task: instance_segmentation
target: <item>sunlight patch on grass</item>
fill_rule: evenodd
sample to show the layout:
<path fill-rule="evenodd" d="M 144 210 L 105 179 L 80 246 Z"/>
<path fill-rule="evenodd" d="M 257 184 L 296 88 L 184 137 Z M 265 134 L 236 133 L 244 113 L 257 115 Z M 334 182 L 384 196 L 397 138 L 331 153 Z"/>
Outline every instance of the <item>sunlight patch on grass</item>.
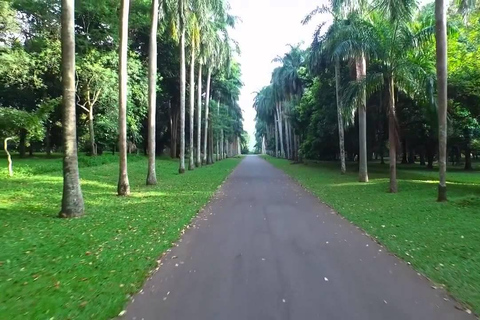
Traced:
<path fill-rule="evenodd" d="M 147 159 L 140 156 L 129 164 L 129 175 L 132 192 L 131 197 L 117 197 L 116 192 L 118 165 L 115 158 L 104 160 L 99 157 L 88 164 L 92 166 L 79 169 L 85 201 L 86 216 L 76 219 L 57 219 L 60 208 L 62 188 L 62 174 L 52 169 L 61 168 L 61 159 L 38 159 L 40 167 L 53 170 L 44 175 L 30 174 L 39 171 L 34 160 L 16 160 L 17 167 L 29 165 L 29 175 L 17 175 L 12 178 L 0 177 L 0 240 L 2 244 L 0 252 L 0 319 L 110 319 L 116 317 L 123 308 L 128 296 L 137 292 L 151 269 L 155 268 L 158 257 L 178 239 L 183 228 L 208 201 L 219 186 L 241 159 L 228 159 L 183 175 L 178 175 L 178 161 L 157 160 L 158 186 L 145 187 Z"/>

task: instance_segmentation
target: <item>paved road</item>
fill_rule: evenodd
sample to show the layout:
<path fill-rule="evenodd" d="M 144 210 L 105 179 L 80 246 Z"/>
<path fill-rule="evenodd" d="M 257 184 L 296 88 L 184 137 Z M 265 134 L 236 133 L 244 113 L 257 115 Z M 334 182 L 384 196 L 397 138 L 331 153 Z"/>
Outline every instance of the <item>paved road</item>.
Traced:
<path fill-rule="evenodd" d="M 454 303 L 443 291 L 432 289 L 432 284 L 398 259 L 390 255 L 380 246 L 300 187 L 284 174 L 259 157 L 248 156 L 236 169 L 213 200 L 198 217 L 194 228 L 188 230 L 176 247 L 163 258 L 163 265 L 146 283 L 142 292 L 135 297 L 128 307 L 124 319 L 197 320 L 311 320 L 315 319 L 336 320 L 473 319 L 474 317 L 455 308 Z"/>

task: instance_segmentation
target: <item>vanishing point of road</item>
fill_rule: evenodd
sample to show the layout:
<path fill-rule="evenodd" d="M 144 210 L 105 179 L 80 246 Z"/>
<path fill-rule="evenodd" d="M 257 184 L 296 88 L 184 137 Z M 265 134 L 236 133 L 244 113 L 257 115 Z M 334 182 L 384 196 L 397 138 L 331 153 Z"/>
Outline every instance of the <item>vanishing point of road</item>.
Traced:
<path fill-rule="evenodd" d="M 247 156 L 231 175 L 210 203 L 200 214 L 178 244 L 163 258 L 161 267 L 146 283 L 142 291 L 133 298 L 122 319 L 151 320 L 296 320 L 397 320 L 416 319 L 420 320 L 471 319 L 476 318 L 455 307 L 456 303 L 444 291 L 432 288 L 432 284 L 404 262 L 395 257 L 300 186 L 278 169 L 259 157 Z"/>

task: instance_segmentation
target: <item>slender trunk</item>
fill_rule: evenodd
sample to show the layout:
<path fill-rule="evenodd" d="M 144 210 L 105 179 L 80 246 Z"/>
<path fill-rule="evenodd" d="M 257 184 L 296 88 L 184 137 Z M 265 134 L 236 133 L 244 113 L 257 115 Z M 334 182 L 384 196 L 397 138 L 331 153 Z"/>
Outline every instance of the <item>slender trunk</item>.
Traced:
<path fill-rule="evenodd" d="M 148 158 L 148 165 L 146 183 L 148 185 L 156 185 L 157 183 L 155 163 L 156 151 L 156 96 L 157 74 L 157 34 L 158 26 L 159 4 L 159 0 L 152 0 L 151 15 L 151 26 L 149 50 L 148 81 L 148 144 L 147 148 Z"/>
<path fill-rule="evenodd" d="M 395 104 L 394 81 L 393 76 L 390 76 L 388 80 L 389 82 L 389 142 L 390 176 L 390 193 L 397 193 L 396 165 L 396 123 Z"/>
<path fill-rule="evenodd" d="M 127 61 L 128 39 L 128 26 L 129 4 L 129 0 L 121 0 L 121 15 L 120 22 L 121 20 L 120 37 L 120 51 L 119 56 L 120 60 L 119 67 L 119 80 L 120 84 L 119 93 L 119 157 L 119 178 L 117 191 L 119 196 L 125 196 L 130 194 L 130 190 L 127 167 L 127 127 L 126 123 L 127 103 Z"/>
<path fill-rule="evenodd" d="M 265 151 L 265 136 L 262 136 L 262 140 L 261 153 L 263 154 L 267 153 Z"/>
<path fill-rule="evenodd" d="M 421 166 L 425 166 L 426 165 L 425 158 L 425 151 L 422 149 L 420 153 L 420 164 Z"/>
<path fill-rule="evenodd" d="M 363 90 L 361 101 L 358 111 L 359 119 L 359 182 L 368 182 L 367 154 L 367 136 L 366 103 L 366 90 Z M 357 80 L 364 79 L 366 76 L 366 64 L 365 55 L 363 54 L 357 61 Z"/>
<path fill-rule="evenodd" d="M 8 142 L 9 140 L 13 140 L 13 137 L 9 137 L 4 140 L 4 149 L 7 155 L 8 167 L 9 176 L 13 176 L 13 163 L 11 157 L 11 155 L 8 150 Z"/>
<path fill-rule="evenodd" d="M 224 159 L 223 148 L 224 131 L 222 127 L 220 130 L 220 136 L 219 140 L 217 137 L 217 159 L 221 159 L 220 160 Z M 220 103 L 217 103 L 217 118 L 219 122 L 220 120 L 219 113 L 220 107 Z"/>
<path fill-rule="evenodd" d="M 283 123 L 283 118 L 281 108 L 281 103 L 277 103 L 277 115 L 279 130 L 280 153 L 280 157 L 285 157 L 285 152 L 283 140 L 283 126 L 282 121 Z"/>
<path fill-rule="evenodd" d="M 19 154 L 21 158 L 24 158 L 26 154 L 26 140 L 27 132 L 26 130 L 22 128 L 20 131 L 19 151 Z"/>
<path fill-rule="evenodd" d="M 51 127 L 49 122 L 46 127 L 45 144 L 47 158 L 51 156 Z"/>
<path fill-rule="evenodd" d="M 344 137 L 343 115 L 342 108 L 342 103 L 340 97 L 340 85 L 341 87 L 340 78 L 340 62 L 338 58 L 335 61 L 335 73 L 336 91 L 337 113 L 338 122 L 339 140 L 340 157 L 341 163 L 341 173 L 344 174 L 346 173 L 345 148 Z"/>
<path fill-rule="evenodd" d="M 63 163 L 63 182 L 62 205 L 59 216 L 67 218 L 81 216 L 84 212 L 84 202 L 80 184 L 78 165 L 77 147 L 75 95 L 75 44 L 74 21 L 74 0 L 62 0 L 61 5 L 61 28 L 62 61 L 63 105 L 62 119 L 63 135 L 64 156 Z"/>
<path fill-rule="evenodd" d="M 467 170 L 472 170 L 471 154 L 470 143 L 468 143 L 466 148 L 465 151 L 465 164 L 464 169 Z"/>
<path fill-rule="evenodd" d="M 208 142 L 207 159 L 207 163 L 208 165 L 213 164 L 213 141 L 213 126 L 210 126 L 209 130 L 208 131 Z"/>
<path fill-rule="evenodd" d="M 185 27 L 182 23 L 181 29 L 182 28 L 180 39 L 180 152 L 179 173 L 182 174 L 185 172 L 185 121 L 186 87 L 186 78 L 185 55 Z"/>
<path fill-rule="evenodd" d="M 403 139 L 402 142 L 402 162 L 400 163 L 405 164 L 407 164 L 408 163 L 407 158 L 407 144 L 406 139 Z"/>
<path fill-rule="evenodd" d="M 197 152 L 196 159 L 196 167 L 200 167 L 202 163 L 201 158 L 201 136 L 202 122 L 201 118 L 202 112 L 202 65 L 200 62 L 198 71 L 197 90 L 197 144 L 196 148 Z"/>
<path fill-rule="evenodd" d="M 29 149 L 29 156 L 32 157 L 33 155 L 33 153 L 34 151 L 32 142 L 30 142 Z"/>
<path fill-rule="evenodd" d="M 286 151 L 285 158 L 289 159 L 290 157 L 290 149 L 288 135 L 288 126 L 287 119 L 284 115 L 284 129 L 285 135 L 284 133 L 285 145 Z"/>
<path fill-rule="evenodd" d="M 204 149 L 203 162 L 207 164 L 207 152 L 208 140 L 209 113 L 210 92 L 210 87 L 212 70 L 211 66 L 208 67 L 207 78 L 206 90 L 205 111 L 205 117 L 204 138 Z"/>
<path fill-rule="evenodd" d="M 225 158 L 224 151 L 224 146 L 225 138 L 223 130 L 222 129 L 220 140 L 220 149 L 221 159 Z"/>
<path fill-rule="evenodd" d="M 190 76 L 190 108 L 189 117 L 190 121 L 189 136 L 189 165 L 188 169 L 193 171 L 195 167 L 194 158 L 194 116 L 195 94 L 195 50 L 193 42 L 192 44 L 191 53 Z"/>
<path fill-rule="evenodd" d="M 447 52 L 446 15 L 445 0 L 435 0 L 435 7 L 436 31 L 436 56 L 437 86 L 438 111 L 439 137 L 439 160 L 438 158 L 439 170 L 438 201 L 447 201 L 446 170 L 447 131 Z"/>
<path fill-rule="evenodd" d="M 278 139 L 278 127 L 277 122 L 278 124 L 278 119 L 276 114 L 274 114 L 274 119 L 275 125 L 274 123 L 275 137 L 275 157 L 279 157 Z"/>
<path fill-rule="evenodd" d="M 94 124 L 93 107 L 94 106 L 90 104 L 89 107 L 88 120 L 89 118 L 89 130 L 91 154 L 92 156 L 96 156 L 97 154 L 97 149 L 95 141 Z"/>

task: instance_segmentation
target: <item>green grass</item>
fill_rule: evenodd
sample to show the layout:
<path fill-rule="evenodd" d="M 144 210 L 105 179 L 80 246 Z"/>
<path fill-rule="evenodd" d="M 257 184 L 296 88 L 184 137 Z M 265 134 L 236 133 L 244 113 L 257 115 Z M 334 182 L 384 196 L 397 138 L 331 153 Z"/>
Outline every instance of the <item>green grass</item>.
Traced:
<path fill-rule="evenodd" d="M 76 219 L 58 219 L 62 190 L 61 159 L 14 160 L 15 175 L 12 179 L 6 176 L 6 160 L 0 160 L 0 311 L 0 319 L 108 319 L 116 316 L 123 308 L 129 295 L 138 292 L 150 270 L 156 267 L 158 257 L 179 238 L 181 231 L 207 202 L 218 187 L 241 159 L 228 159 L 183 175 L 178 175 L 178 161 L 165 160 L 157 161 L 158 187 L 145 187 L 146 159 L 142 157 L 131 157 L 129 163 L 129 173 L 132 195 L 126 198 L 116 196 L 118 166 L 116 158 L 102 156 L 90 163 L 84 163 L 80 159 L 80 173 L 86 208 L 86 216 Z"/>
<path fill-rule="evenodd" d="M 353 223 L 359 226 L 397 255 L 410 263 L 418 270 L 438 284 L 445 285 L 446 289 L 478 314 L 480 311 L 480 172 L 466 172 L 459 169 L 449 170 L 448 175 L 448 203 L 436 203 L 438 172 L 420 169 L 419 165 L 401 166 L 398 171 L 399 187 L 399 194 L 388 194 L 388 165 L 373 164 L 369 166 L 370 183 L 366 184 L 357 183 L 356 167 L 349 167 L 349 173 L 343 176 L 339 172 L 339 165 L 332 163 L 322 163 L 303 165 L 294 165 L 285 160 L 266 157 L 268 161 L 291 176 Z"/>

